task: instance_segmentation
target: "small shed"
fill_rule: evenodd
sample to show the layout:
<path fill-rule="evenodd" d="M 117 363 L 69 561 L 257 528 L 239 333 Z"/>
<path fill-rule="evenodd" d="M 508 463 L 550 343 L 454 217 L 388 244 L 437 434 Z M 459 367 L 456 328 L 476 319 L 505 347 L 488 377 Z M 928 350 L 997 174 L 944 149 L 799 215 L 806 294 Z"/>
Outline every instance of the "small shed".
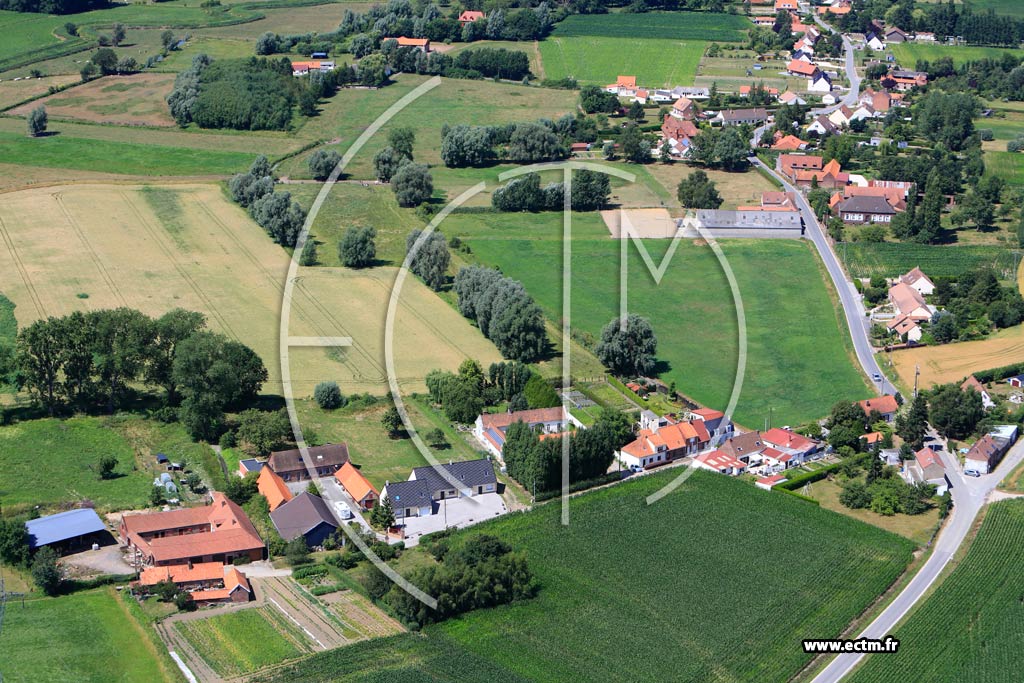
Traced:
<path fill-rule="evenodd" d="M 1016 388 L 1024 387 L 1024 375 L 1019 375 L 1008 378 L 1007 382 L 1013 387 L 1018 387 Z"/>
<path fill-rule="evenodd" d="M 165 465 L 170 462 L 168 456 L 162 452 L 156 454 L 156 459 L 158 464 Z"/>
<path fill-rule="evenodd" d="M 109 540 L 110 535 L 106 526 L 94 510 L 89 508 L 82 508 L 41 517 L 27 521 L 25 525 L 29 536 L 29 543 L 31 550 L 44 546 L 56 546 L 65 550 L 86 547 L 96 542 Z"/>

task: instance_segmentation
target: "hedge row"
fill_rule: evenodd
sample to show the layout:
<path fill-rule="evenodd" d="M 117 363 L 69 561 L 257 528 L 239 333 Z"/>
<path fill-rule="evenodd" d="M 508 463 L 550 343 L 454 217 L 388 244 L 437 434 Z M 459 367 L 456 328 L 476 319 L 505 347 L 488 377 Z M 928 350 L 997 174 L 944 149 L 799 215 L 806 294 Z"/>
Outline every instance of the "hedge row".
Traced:
<path fill-rule="evenodd" d="M 569 489 L 570 493 L 573 493 L 619 481 L 622 475 L 618 472 L 613 472 L 602 476 L 587 480 L 571 483 Z M 555 490 L 536 494 L 535 502 L 539 503 L 556 498 L 561 495 L 561 488 Z"/>
<path fill-rule="evenodd" d="M 984 383 L 1001 380 L 1015 375 L 1024 374 L 1024 363 L 1018 363 L 1009 365 L 973 373 L 975 377 L 979 382 Z"/>

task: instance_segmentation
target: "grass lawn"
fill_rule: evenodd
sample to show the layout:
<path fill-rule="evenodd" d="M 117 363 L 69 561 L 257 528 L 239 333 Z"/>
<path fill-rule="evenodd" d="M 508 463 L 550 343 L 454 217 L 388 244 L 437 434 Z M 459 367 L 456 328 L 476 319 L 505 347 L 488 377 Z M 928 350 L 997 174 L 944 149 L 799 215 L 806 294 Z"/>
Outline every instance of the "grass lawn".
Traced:
<path fill-rule="evenodd" d="M 1002 490 L 1017 493 L 1024 493 L 1024 463 L 1022 463 L 1009 473 L 999 487 Z"/>
<path fill-rule="evenodd" d="M 210 450 L 205 445 L 192 443 L 179 425 L 165 425 L 127 416 L 110 418 L 78 417 L 65 420 L 47 419 L 28 421 L 0 428 L 0 499 L 6 515 L 38 505 L 45 507 L 55 504 L 91 500 L 99 510 L 117 510 L 148 505 L 152 479 L 160 470 L 156 467 L 155 452 L 164 452 L 173 458 L 181 457 L 194 466 L 202 466 L 201 450 Z M 106 481 L 100 479 L 96 471 L 99 459 L 102 455 L 112 455 L 118 459 L 117 477 Z"/>
<path fill-rule="evenodd" d="M 777 188 L 764 176 L 753 169 L 742 172 L 729 172 L 712 169 L 702 169 L 715 184 L 723 200 L 722 209 L 732 209 L 744 205 L 759 205 L 762 192 L 773 191 Z M 676 193 L 679 182 L 693 173 L 696 169 L 686 164 L 679 163 L 667 164 L 653 163 L 647 166 L 635 167 L 628 167 L 627 170 L 649 173 L 664 189 L 671 208 L 677 208 Z"/>
<path fill-rule="evenodd" d="M 353 462 L 360 467 L 363 474 L 380 490 L 388 480 L 394 481 L 407 479 L 412 468 L 428 464 L 416 448 L 411 439 L 390 439 L 380 423 L 387 404 L 383 402 L 371 408 L 345 408 L 334 411 L 323 411 L 311 400 L 297 401 L 299 421 L 303 428 L 310 428 L 315 432 L 321 443 L 346 442 Z M 456 432 L 442 415 L 433 410 L 424 401 L 406 397 L 405 403 L 414 424 L 421 435 L 431 429 L 438 427 L 445 431 L 450 448 L 432 451 L 438 459 L 467 460 L 481 457 L 481 453 L 467 439 L 467 435 Z"/>
<path fill-rule="evenodd" d="M 636 76 L 638 84 L 648 87 L 668 87 L 693 84 L 699 62 L 708 43 L 700 39 L 690 39 L 685 41 L 654 38 L 639 41 L 634 38 L 597 36 L 563 36 L 556 33 L 539 44 L 545 77 L 553 79 L 572 77 L 582 83 L 602 85 L 615 82 L 617 76 L 623 74 Z"/>
<path fill-rule="evenodd" d="M 8 601 L 0 641 L 0 665 L 5 681 L 72 681 L 79 683 L 106 683 L 110 681 L 179 681 L 179 673 L 156 636 L 133 615 L 123 598 L 111 588 L 107 587 L 55 598 L 42 598 L 27 600 L 24 607 L 17 601 Z"/>
<path fill-rule="evenodd" d="M 1001 176 L 1010 185 L 1016 187 L 1024 186 L 1024 153 L 1017 153 L 1001 151 L 987 151 L 984 155 L 987 174 Z"/>
<path fill-rule="evenodd" d="M 550 504 L 526 514 L 506 516 L 473 529 L 500 537 L 524 554 L 542 586 L 537 597 L 520 604 L 476 612 L 427 629 L 428 635 L 444 633 L 473 653 L 496 662 L 529 679 L 539 681 L 671 680 L 690 681 L 776 681 L 790 679 L 809 659 L 798 643 L 811 632 L 833 638 L 904 571 L 914 544 L 900 537 L 784 495 L 762 492 L 744 482 L 700 472 L 663 500 L 648 506 L 644 500 L 676 475 L 667 471 L 572 499 L 569 527 L 560 525 L 560 505 Z M 627 633 L 656 628 L 665 638 L 625 638 Z M 750 635 L 771 629 L 771 639 Z M 792 558 L 801 558 L 796 571 Z"/>
<path fill-rule="evenodd" d="M 948 57 L 952 59 L 956 67 L 970 61 L 975 61 L 985 58 L 993 58 L 997 59 L 1008 52 L 1017 56 L 1019 52 L 1011 48 L 1003 48 L 976 46 L 957 46 L 907 43 L 888 46 L 899 63 L 909 69 L 915 68 L 917 60 L 933 61 L 941 58 Z"/>
<path fill-rule="evenodd" d="M 849 679 L 855 683 L 913 680 L 948 683 L 970 680 L 979 681 L 1013 680 L 1024 665 L 1024 650 L 1019 646 L 1024 632 L 1024 606 L 1020 597 L 1024 592 L 1024 575 L 1019 571 L 1024 559 L 1024 500 L 993 502 L 966 556 L 940 585 L 892 635 L 900 640 L 900 656 L 869 656 L 862 667 Z"/>
<path fill-rule="evenodd" d="M 890 242 L 881 243 L 850 242 L 837 245 L 836 250 L 852 277 L 870 277 L 876 274 L 891 277 L 902 274 L 917 266 L 933 277 L 954 277 L 982 266 L 994 267 L 1007 278 L 1012 279 L 1014 268 L 1017 262 L 1013 253 L 1003 247 L 994 245 L 930 245 Z"/>
<path fill-rule="evenodd" d="M 361 179 L 374 179 L 372 160 L 377 151 L 387 145 L 387 133 L 394 126 L 411 126 L 416 134 L 415 161 L 440 165 L 441 127 L 443 123 L 455 124 L 489 125 L 549 118 L 555 119 L 576 109 L 577 92 L 461 79 L 442 79 L 442 83 L 401 111 L 362 149 L 346 170 L 348 176 Z M 331 142 L 325 147 L 344 154 L 357 137 L 382 113 L 403 96 L 428 79 L 422 76 L 400 75 L 395 83 L 379 90 L 345 89 L 320 105 L 320 115 L 304 122 L 295 135 L 306 140 L 321 140 Z M 280 170 L 282 176 L 309 177 L 306 153 L 286 162 Z"/>
<path fill-rule="evenodd" d="M 920 545 L 926 544 L 931 538 L 939 523 L 937 507 L 919 515 L 909 515 L 899 514 L 891 516 L 883 516 L 866 509 L 850 509 L 841 504 L 839 497 L 842 489 L 837 484 L 827 480 L 823 480 L 811 484 L 807 495 L 819 501 L 823 507 L 865 522 L 910 539 Z"/>
<path fill-rule="evenodd" d="M 0 157 L 7 163 L 67 169 L 76 169 L 134 175 L 157 176 L 186 176 L 229 175 L 245 168 L 258 155 L 254 153 L 227 152 L 201 148 L 163 147 L 141 144 L 111 141 L 98 145 L 90 140 L 61 133 L 61 124 L 55 123 L 49 127 L 55 134 L 33 139 L 21 133 L 0 132 Z"/>
<path fill-rule="evenodd" d="M 292 628 L 285 628 L 278 623 L 282 617 L 278 614 L 272 613 L 273 607 L 262 607 L 236 611 L 200 619 L 177 622 L 174 627 L 181 634 L 218 674 L 225 676 L 244 674 L 299 655 L 308 648 L 306 643 L 297 640 Z"/>
<path fill-rule="evenodd" d="M 762 241 L 733 240 L 720 242 L 737 278 L 746 311 L 749 353 L 743 390 L 734 418 L 741 424 L 753 427 L 762 423 L 770 406 L 780 424 L 797 424 L 823 416 L 834 402 L 866 396 L 867 388 L 849 360 L 834 305 L 822 283 L 817 260 L 807 243 L 786 240 Z M 655 285 L 634 245 L 629 245 L 629 310 L 649 318 L 660 341 L 658 357 L 663 363 L 661 378 L 676 382 L 680 391 L 707 405 L 724 409 L 732 388 L 737 361 L 737 328 L 732 298 L 719 263 L 709 248 L 683 241 L 678 248 L 660 286 Z M 478 261 L 500 266 L 506 274 L 521 281 L 553 320 L 561 319 L 562 275 L 561 214 L 455 214 L 445 222 L 445 233 L 467 239 Z M 609 239 L 603 221 L 595 214 L 573 214 L 573 327 L 598 337 L 602 327 L 618 313 L 619 242 Z M 644 244 L 658 264 L 669 242 L 648 240 Z M 796 321 L 815 334 L 788 334 L 786 321 Z"/>
<path fill-rule="evenodd" d="M 70 38 L 61 30 L 62 39 L 53 34 L 63 24 L 56 17 L 35 13 L 22 13 L 0 10 L 0 33 L 5 37 L 0 47 L 0 70 L 22 58 L 37 55 L 44 56 L 55 49 L 59 50 L 88 44 L 81 38 Z"/>

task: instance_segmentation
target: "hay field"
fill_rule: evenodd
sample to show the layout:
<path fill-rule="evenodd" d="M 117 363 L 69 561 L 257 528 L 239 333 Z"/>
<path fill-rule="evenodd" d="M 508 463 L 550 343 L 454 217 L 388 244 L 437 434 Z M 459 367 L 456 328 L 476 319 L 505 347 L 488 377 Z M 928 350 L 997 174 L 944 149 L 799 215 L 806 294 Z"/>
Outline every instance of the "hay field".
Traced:
<path fill-rule="evenodd" d="M 19 323 L 78 310 L 128 306 L 156 315 L 176 306 L 207 313 L 211 327 L 251 346 L 264 360 L 270 374 L 266 393 L 280 393 L 279 326 L 282 294 L 289 256 L 265 236 L 240 208 L 227 201 L 217 185 L 121 186 L 84 184 L 27 190 L 0 195 L 0 290 L 16 303 Z M 354 336 L 354 347 L 341 350 L 305 348 L 291 350 L 291 371 L 296 395 L 309 395 L 317 382 L 332 378 L 340 383 L 344 392 L 385 392 L 383 337 L 385 313 L 395 269 L 361 271 L 321 268 L 302 274 L 296 286 L 290 334 L 304 336 Z M 422 390 L 425 373 L 434 367 L 454 368 L 467 356 L 486 364 L 499 359 L 498 351 L 455 311 L 413 277 L 406 280 L 396 324 L 396 371 L 405 390 Z"/>
<path fill-rule="evenodd" d="M 57 119 L 65 118 L 82 120 L 93 123 L 115 124 L 124 125 L 173 127 L 175 123 L 169 112 L 166 99 L 172 88 L 175 76 L 171 74 L 141 73 L 131 75 L 106 77 L 13 109 L 10 113 L 24 117 L 39 104 L 45 104 L 51 117 Z"/>
<path fill-rule="evenodd" d="M 960 381 L 968 375 L 974 372 L 1024 361 L 1024 326 L 1016 326 L 999 332 L 984 340 L 917 348 L 893 353 L 892 358 L 897 371 L 906 384 L 913 386 L 915 365 L 920 367 L 920 385 L 925 388 L 937 384 Z"/>
<path fill-rule="evenodd" d="M 51 86 L 60 87 L 79 80 L 78 76 L 69 74 L 39 78 L 29 78 L 18 80 L 8 79 L 0 80 L 0 109 L 10 107 L 29 98 L 46 93 Z"/>

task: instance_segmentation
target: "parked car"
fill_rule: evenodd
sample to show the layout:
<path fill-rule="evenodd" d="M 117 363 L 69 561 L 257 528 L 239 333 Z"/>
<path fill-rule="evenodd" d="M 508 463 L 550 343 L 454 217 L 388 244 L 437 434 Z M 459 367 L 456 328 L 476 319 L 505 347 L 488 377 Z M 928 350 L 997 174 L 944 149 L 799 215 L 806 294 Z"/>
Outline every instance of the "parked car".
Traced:
<path fill-rule="evenodd" d="M 978 471 L 973 469 L 966 469 L 968 470 L 964 470 L 964 475 L 972 477 L 980 477 L 981 475 L 982 474 Z"/>
<path fill-rule="evenodd" d="M 633 472 L 636 473 L 642 473 L 644 470 L 644 468 L 638 465 L 630 465 L 629 469 Z"/>

